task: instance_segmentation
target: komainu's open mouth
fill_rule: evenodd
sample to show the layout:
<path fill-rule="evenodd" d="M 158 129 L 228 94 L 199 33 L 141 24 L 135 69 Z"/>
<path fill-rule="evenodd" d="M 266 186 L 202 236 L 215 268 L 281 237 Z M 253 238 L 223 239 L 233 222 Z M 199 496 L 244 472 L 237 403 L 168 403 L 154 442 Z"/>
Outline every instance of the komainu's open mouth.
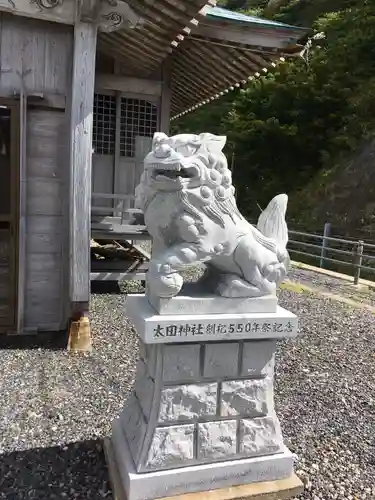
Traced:
<path fill-rule="evenodd" d="M 194 177 L 194 171 L 186 168 L 182 167 L 180 163 L 169 163 L 171 164 L 165 163 L 166 164 L 160 163 L 156 163 L 151 166 L 153 173 L 153 177 L 157 177 L 161 176 L 166 177 L 169 179 L 176 179 L 179 177 L 186 178 L 190 178 Z"/>

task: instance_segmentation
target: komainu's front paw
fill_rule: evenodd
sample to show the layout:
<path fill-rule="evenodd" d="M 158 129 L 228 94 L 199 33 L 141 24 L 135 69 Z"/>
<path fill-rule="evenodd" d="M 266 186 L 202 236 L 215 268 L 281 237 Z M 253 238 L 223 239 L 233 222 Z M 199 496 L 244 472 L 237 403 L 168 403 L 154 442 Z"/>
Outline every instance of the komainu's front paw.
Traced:
<path fill-rule="evenodd" d="M 181 289 L 183 284 L 183 280 L 182 276 L 177 273 L 174 273 L 166 275 L 157 274 L 153 274 L 149 272 L 148 275 L 148 288 L 151 294 L 158 297 L 165 298 L 170 298 L 175 296 L 179 293 Z"/>
<path fill-rule="evenodd" d="M 216 293 L 224 297 L 231 298 L 248 298 L 259 297 L 267 295 L 274 295 L 276 292 L 276 285 L 268 282 L 266 287 L 266 279 L 263 283 L 256 286 L 246 281 L 238 276 L 228 274 L 221 276 L 220 280 L 217 286 Z"/>

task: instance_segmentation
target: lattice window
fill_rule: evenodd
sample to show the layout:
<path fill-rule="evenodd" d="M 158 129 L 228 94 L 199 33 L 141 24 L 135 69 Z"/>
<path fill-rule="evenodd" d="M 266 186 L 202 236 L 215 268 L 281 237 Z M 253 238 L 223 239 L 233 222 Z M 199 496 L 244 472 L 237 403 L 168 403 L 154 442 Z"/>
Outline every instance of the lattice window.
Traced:
<path fill-rule="evenodd" d="M 115 154 L 115 147 L 116 111 L 116 97 L 102 94 L 94 94 L 93 119 L 93 149 L 96 154 Z"/>
<path fill-rule="evenodd" d="M 157 105 L 146 100 L 127 98 L 121 98 L 121 119 L 120 142 L 120 152 L 121 156 L 130 157 L 135 157 L 135 140 L 136 136 L 148 137 L 152 137 L 157 129 L 157 120 L 158 114 Z"/>

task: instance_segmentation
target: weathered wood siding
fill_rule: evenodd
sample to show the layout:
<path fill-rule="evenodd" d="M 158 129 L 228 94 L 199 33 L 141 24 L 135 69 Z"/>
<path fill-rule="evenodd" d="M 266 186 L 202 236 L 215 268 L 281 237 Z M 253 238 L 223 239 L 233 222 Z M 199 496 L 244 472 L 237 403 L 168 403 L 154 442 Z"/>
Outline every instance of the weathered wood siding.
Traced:
<path fill-rule="evenodd" d="M 24 82 L 27 92 L 42 92 L 65 95 L 70 83 L 71 73 L 70 69 L 72 53 L 72 29 L 67 26 L 42 21 L 38 21 L 2 14 L 0 18 L 1 34 L 1 62 L 0 85 L 1 90 L 20 90 L 20 75 L 24 72 Z"/>
<path fill-rule="evenodd" d="M 68 269 L 68 190 L 69 161 L 68 134 L 69 117 L 63 109 L 29 108 L 27 112 L 26 157 L 26 240 L 24 329 L 56 329 L 65 327 L 67 321 L 66 306 L 68 285 L 65 281 Z M 22 72 L 25 91 L 28 96 L 37 93 L 65 96 L 70 92 L 71 75 L 73 32 L 70 27 L 47 22 L 25 19 L 3 14 L 0 18 L 0 58 L 1 62 L 0 87 L 1 93 L 20 91 Z"/>
<path fill-rule="evenodd" d="M 66 241 L 66 214 L 64 200 L 66 196 L 66 188 L 64 177 L 68 164 L 66 153 L 66 145 L 62 139 L 66 134 L 66 122 L 64 112 L 52 111 L 33 110 L 28 112 L 27 129 L 27 184 L 26 195 L 27 199 L 26 236 L 26 266 L 25 327 L 51 328 L 56 324 L 55 328 L 63 322 L 64 305 L 66 300 L 63 284 L 64 276 L 64 258 L 67 259 L 68 253 L 64 251 L 64 233 Z"/>

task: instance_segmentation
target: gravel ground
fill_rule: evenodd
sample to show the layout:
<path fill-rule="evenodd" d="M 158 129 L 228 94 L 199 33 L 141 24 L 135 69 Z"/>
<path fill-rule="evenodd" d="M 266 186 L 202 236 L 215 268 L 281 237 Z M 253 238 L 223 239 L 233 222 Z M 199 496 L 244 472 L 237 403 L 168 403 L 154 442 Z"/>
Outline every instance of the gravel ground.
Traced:
<path fill-rule="evenodd" d="M 375 307 L 375 281 L 373 288 L 366 285 L 361 285 L 355 286 L 351 277 L 350 281 L 330 276 L 326 276 L 315 271 L 305 269 L 293 268 L 289 274 L 288 278 L 293 281 L 308 285 L 311 287 L 342 296 L 372 307 Z"/>
<path fill-rule="evenodd" d="M 137 357 L 137 338 L 123 314 L 124 294 L 93 293 L 91 306 L 94 350 L 91 355 L 73 356 L 54 348 L 0 349 L 0 392 L 2 399 L 0 410 L 0 499 L 112 499 L 100 438 L 109 435 L 111 419 L 121 410 L 133 381 L 135 361 Z M 375 357 L 374 316 L 367 311 L 353 310 L 344 305 L 317 296 L 282 291 L 281 304 L 300 316 L 301 334 L 297 339 L 281 342 L 278 356 L 276 390 L 277 409 L 288 445 L 297 456 L 296 470 L 307 486 L 299 500 L 344 500 L 375 499 Z M 131 282 L 126 288 L 136 291 L 140 285 Z"/>
<path fill-rule="evenodd" d="M 320 500 L 337 499 L 344 500 L 375 499 L 375 339 L 374 335 L 375 317 L 367 311 L 351 309 L 344 305 L 314 296 L 283 291 L 281 297 L 281 304 L 296 313 L 300 319 L 300 336 L 296 339 L 281 342 L 277 357 L 276 386 L 276 405 L 286 440 L 291 450 L 297 454 L 296 472 L 305 483 L 306 489 L 299 499 Z"/>

